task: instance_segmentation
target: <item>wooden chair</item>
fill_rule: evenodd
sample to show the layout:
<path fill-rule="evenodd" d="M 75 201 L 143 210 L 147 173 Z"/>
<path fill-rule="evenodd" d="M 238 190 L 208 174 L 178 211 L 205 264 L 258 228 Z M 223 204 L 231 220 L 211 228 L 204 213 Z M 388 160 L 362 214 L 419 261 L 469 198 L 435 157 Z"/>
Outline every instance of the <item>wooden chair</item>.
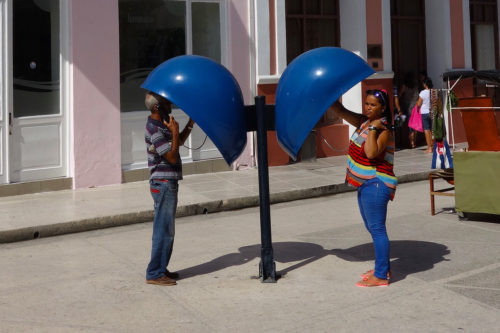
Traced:
<path fill-rule="evenodd" d="M 454 185 L 454 177 L 453 168 L 448 168 L 450 169 L 438 170 L 434 171 L 429 174 L 430 196 L 431 210 L 431 215 L 435 215 L 435 203 L 434 196 L 455 196 L 455 193 L 449 193 L 450 191 L 454 191 L 454 187 L 443 188 L 436 190 L 434 187 L 434 181 L 437 179 L 443 179 L 450 184 Z"/>
<path fill-rule="evenodd" d="M 461 108 L 464 107 L 485 107 L 480 109 L 459 109 L 461 114 L 466 134 L 469 150 L 480 151 L 500 151 L 500 139 L 494 109 L 492 109 L 493 104 L 491 97 L 474 97 L 470 98 L 460 98 L 457 106 Z"/>

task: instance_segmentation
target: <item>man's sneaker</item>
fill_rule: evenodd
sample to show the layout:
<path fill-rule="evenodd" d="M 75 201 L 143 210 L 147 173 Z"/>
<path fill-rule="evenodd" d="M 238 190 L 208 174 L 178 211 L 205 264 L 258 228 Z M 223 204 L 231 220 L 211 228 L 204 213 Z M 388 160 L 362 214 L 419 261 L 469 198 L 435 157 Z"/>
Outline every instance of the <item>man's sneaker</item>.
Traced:
<path fill-rule="evenodd" d="M 170 272 L 167 270 L 165 274 L 165 276 L 166 276 L 171 279 L 178 279 L 179 277 L 179 273 L 175 272 Z"/>
<path fill-rule="evenodd" d="M 161 285 L 167 286 L 176 285 L 176 281 L 166 276 L 162 276 L 162 277 L 155 279 L 150 280 L 146 280 L 147 285 L 148 284 Z"/>

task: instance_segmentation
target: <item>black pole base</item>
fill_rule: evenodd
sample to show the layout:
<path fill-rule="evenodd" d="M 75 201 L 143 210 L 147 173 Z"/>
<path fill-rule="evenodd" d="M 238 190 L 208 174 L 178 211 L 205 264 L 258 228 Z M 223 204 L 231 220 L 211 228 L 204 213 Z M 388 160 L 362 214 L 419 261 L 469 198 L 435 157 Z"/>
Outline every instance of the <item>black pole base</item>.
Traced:
<path fill-rule="evenodd" d="M 262 284 L 263 283 L 276 283 L 280 276 L 279 274 L 276 274 L 275 263 L 274 261 L 267 264 L 271 264 L 271 267 L 264 272 L 264 268 L 262 260 L 261 260 L 259 264 L 259 276 Z"/>

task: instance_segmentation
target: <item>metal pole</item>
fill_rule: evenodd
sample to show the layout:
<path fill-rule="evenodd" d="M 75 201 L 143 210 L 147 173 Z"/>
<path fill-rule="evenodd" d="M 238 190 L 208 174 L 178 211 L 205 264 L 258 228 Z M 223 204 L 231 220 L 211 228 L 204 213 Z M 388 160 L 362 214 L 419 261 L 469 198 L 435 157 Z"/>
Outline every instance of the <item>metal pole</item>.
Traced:
<path fill-rule="evenodd" d="M 257 120 L 257 135 L 258 165 L 259 188 L 260 210 L 261 238 L 261 260 L 259 270 L 259 274 L 262 282 L 271 283 L 276 281 L 276 274 L 275 263 L 273 257 L 273 253 L 271 231 L 270 206 L 269 184 L 268 163 L 267 138 L 267 132 L 265 112 L 265 96 L 256 96 L 255 101 Z"/>

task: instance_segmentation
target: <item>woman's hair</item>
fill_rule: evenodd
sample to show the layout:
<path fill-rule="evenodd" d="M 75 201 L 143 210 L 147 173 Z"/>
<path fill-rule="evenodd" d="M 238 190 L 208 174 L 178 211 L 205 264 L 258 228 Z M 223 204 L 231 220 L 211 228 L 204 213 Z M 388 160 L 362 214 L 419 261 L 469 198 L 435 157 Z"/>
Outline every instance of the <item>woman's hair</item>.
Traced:
<path fill-rule="evenodd" d="M 371 95 L 377 98 L 381 105 L 385 107 L 383 113 L 382 112 L 382 117 L 386 118 L 386 119 L 388 123 L 388 128 L 392 129 L 392 114 L 390 108 L 389 101 L 389 97 L 386 90 L 384 89 L 381 90 L 375 89 L 371 90 L 367 90 L 366 93 L 367 95 Z"/>
<path fill-rule="evenodd" d="M 427 77 L 423 80 L 423 84 L 424 84 L 430 89 L 432 89 L 433 88 L 433 84 L 431 79 L 428 77 Z"/>

